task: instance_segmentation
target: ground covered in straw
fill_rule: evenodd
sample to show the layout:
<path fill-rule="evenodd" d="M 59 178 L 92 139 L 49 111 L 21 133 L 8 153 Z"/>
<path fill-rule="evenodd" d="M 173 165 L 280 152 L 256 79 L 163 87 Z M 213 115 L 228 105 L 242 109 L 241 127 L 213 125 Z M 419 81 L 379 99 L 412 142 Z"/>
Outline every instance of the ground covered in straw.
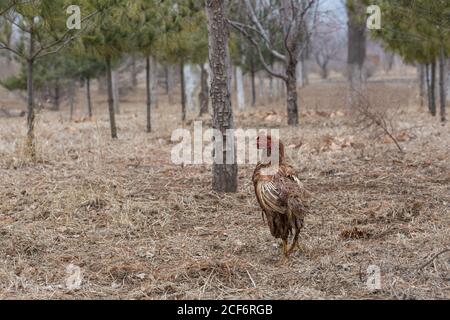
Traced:
<path fill-rule="evenodd" d="M 253 166 L 246 165 L 239 167 L 239 193 L 222 195 L 211 192 L 211 174 L 209 166 L 176 166 L 170 162 L 171 131 L 180 126 L 178 104 L 170 104 L 162 96 L 154 120 L 154 134 L 145 134 L 143 91 L 130 95 L 122 105 L 122 114 L 118 116 L 119 140 L 110 141 L 104 96 L 96 98 L 96 119 L 87 122 L 79 116 L 74 122 L 67 121 L 67 112 L 42 111 L 37 117 L 38 163 L 31 163 L 22 156 L 25 119 L 0 119 L 0 299 L 19 298 L 89 299 L 94 298 L 149 299 L 269 298 L 278 299 L 366 298 L 371 299 L 450 299 L 450 254 L 442 251 L 450 247 L 450 129 L 428 115 L 418 104 L 413 85 L 407 82 L 369 84 L 369 95 L 373 110 L 385 110 L 394 134 L 405 153 L 400 153 L 390 138 L 376 128 L 357 125 L 358 116 L 345 108 L 345 87 L 340 84 L 316 84 L 301 90 L 301 120 L 297 129 L 285 126 L 285 112 L 282 101 L 258 106 L 236 115 L 237 126 L 243 128 L 280 128 L 290 161 L 298 170 L 300 177 L 315 196 L 301 236 L 301 250 L 294 253 L 289 260 L 283 262 L 279 243 L 270 235 L 254 196 L 251 181 Z M 367 268 L 371 265 L 379 266 L 381 276 L 381 290 L 372 291 L 367 288 Z M 81 273 L 81 282 L 70 281 L 78 267 Z"/>

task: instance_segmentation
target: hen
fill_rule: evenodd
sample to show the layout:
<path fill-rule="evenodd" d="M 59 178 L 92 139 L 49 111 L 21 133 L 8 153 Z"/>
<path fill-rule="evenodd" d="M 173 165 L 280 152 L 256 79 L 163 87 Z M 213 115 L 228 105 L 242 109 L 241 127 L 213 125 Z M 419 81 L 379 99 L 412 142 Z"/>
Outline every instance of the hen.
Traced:
<path fill-rule="evenodd" d="M 307 193 L 302 184 L 296 175 L 293 167 L 286 163 L 285 159 L 284 146 L 282 142 L 274 139 L 270 136 L 264 137 L 257 136 L 257 148 L 264 150 L 267 157 L 266 161 L 261 161 L 257 163 L 252 179 L 254 186 L 257 199 L 267 220 L 272 235 L 276 238 L 281 238 L 283 243 L 282 249 L 285 256 L 288 257 L 297 244 L 300 231 L 304 224 L 304 217 L 307 209 L 305 203 Z M 288 249 L 288 241 L 289 235 L 293 235 L 293 241 Z M 278 163 L 274 163 L 273 158 L 278 159 Z"/>

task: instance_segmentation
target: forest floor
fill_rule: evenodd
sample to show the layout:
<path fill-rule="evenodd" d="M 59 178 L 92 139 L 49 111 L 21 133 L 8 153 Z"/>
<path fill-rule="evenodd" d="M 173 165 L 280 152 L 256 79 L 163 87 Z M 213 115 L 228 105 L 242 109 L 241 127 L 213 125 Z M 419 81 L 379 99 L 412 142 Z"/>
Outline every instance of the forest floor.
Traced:
<path fill-rule="evenodd" d="M 406 82 L 385 84 L 377 82 L 367 86 L 373 110 L 385 110 L 392 123 L 393 133 L 405 153 L 400 153 L 391 139 L 375 128 L 362 128 L 357 125 L 357 116 L 345 107 L 345 85 L 337 83 L 314 84 L 300 91 L 300 125 L 294 128 L 286 126 L 284 101 L 268 102 L 235 115 L 237 128 L 279 128 L 291 163 L 297 168 L 300 178 L 315 196 L 300 237 L 301 248 L 287 260 L 282 259 L 280 243 L 271 236 L 254 196 L 251 177 L 254 166 L 244 165 L 239 167 L 239 193 L 222 195 L 211 192 L 211 171 L 208 165 L 179 166 L 171 163 L 171 131 L 180 126 L 177 98 L 171 105 L 163 95 L 154 114 L 154 133 L 145 134 L 143 90 L 128 96 L 118 117 L 119 139 L 111 142 L 104 96 L 95 98 L 96 119 L 88 121 L 79 116 L 72 122 L 67 121 L 67 110 L 59 112 L 43 111 L 37 116 L 38 163 L 29 163 L 22 154 L 25 118 L 0 118 L 0 299 L 93 299 L 111 298 L 130 299 L 399 299 L 450 299 L 450 252 L 442 252 L 450 246 L 450 127 L 442 125 L 419 106 L 414 85 Z M 380 290 L 370 290 L 367 285 L 369 265 L 380 269 L 381 285 Z M 72 264 L 81 268 L 80 288 L 70 289 L 70 279 L 76 274 L 67 267 Z"/>

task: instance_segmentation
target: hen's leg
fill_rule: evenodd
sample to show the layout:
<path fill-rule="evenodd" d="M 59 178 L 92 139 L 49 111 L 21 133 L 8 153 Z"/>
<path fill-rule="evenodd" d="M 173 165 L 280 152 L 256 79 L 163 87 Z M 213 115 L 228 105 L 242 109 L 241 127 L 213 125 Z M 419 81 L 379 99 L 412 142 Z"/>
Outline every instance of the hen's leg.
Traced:
<path fill-rule="evenodd" d="M 282 250 L 285 257 L 288 257 L 289 256 L 288 243 L 286 239 L 283 239 L 282 242 Z"/>
<path fill-rule="evenodd" d="M 298 228 L 295 232 L 295 236 L 294 237 L 291 245 L 288 251 L 288 255 L 292 253 L 292 252 L 296 246 L 300 248 L 300 247 L 298 243 L 298 238 L 300 231 Z"/>

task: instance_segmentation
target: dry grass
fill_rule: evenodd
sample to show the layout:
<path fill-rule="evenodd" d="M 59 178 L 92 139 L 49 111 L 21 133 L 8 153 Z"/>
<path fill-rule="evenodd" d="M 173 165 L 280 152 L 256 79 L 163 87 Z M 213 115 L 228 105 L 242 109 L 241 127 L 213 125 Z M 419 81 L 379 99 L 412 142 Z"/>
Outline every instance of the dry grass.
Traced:
<path fill-rule="evenodd" d="M 142 91 L 123 105 L 124 114 L 119 116 L 119 141 L 110 141 L 106 111 L 94 121 L 67 122 L 67 114 L 46 112 L 39 114 L 37 128 L 39 163 L 28 163 L 20 154 L 25 125 L 23 119 L 0 119 L 0 298 L 67 299 L 115 298 L 128 299 L 196 299 L 217 298 L 330 299 L 353 298 L 382 299 L 450 299 L 450 257 L 447 251 L 420 269 L 435 254 L 450 246 L 450 169 L 449 165 L 450 131 L 413 104 L 415 97 L 411 87 L 403 83 L 386 85 L 377 83 L 370 86 L 370 94 L 374 107 L 387 108 L 394 120 L 395 133 L 405 152 L 400 155 L 391 140 L 368 131 L 360 131 L 345 108 L 344 86 L 337 84 L 313 85 L 301 91 L 301 123 L 297 129 L 284 126 L 284 108 L 275 103 L 257 107 L 237 116 L 237 125 L 241 127 L 280 127 L 291 161 L 297 168 L 302 179 L 315 195 L 301 238 L 302 250 L 295 253 L 289 261 L 282 261 L 279 245 L 271 236 L 261 217 L 251 186 L 252 166 L 242 166 L 239 171 L 240 191 L 236 194 L 219 195 L 210 191 L 210 169 L 206 166 L 179 167 L 170 163 L 170 132 L 179 125 L 177 106 L 170 106 L 163 99 L 155 117 L 155 134 L 144 134 Z M 366 268 L 373 263 L 381 268 L 382 289 L 372 293 L 366 286 Z M 78 291 L 66 289 L 66 268 L 70 263 L 80 267 L 83 281 Z M 97 99 L 97 108 L 105 109 L 105 100 Z"/>

